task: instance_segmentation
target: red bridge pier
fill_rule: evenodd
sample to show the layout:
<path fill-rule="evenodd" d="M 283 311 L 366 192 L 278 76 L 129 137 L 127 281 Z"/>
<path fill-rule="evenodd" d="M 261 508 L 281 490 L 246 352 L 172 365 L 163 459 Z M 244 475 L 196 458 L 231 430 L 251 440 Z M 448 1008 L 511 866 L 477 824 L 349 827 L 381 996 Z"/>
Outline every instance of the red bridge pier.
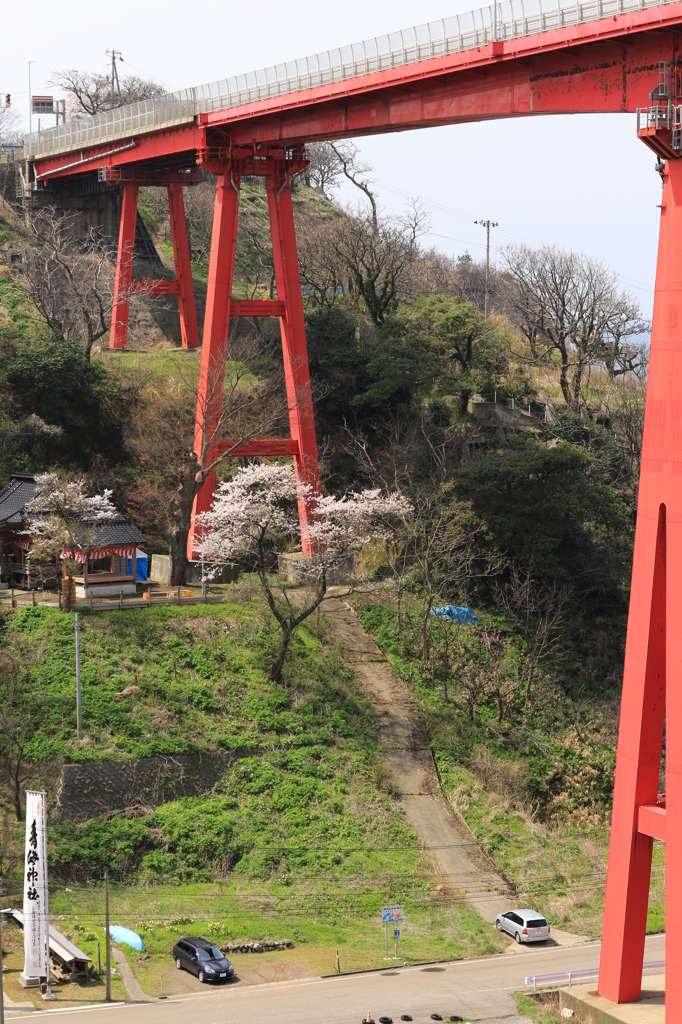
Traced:
<path fill-rule="evenodd" d="M 292 455 L 298 485 L 307 485 L 315 495 L 320 489 L 317 449 L 291 191 L 291 176 L 307 164 L 303 153 L 280 148 L 255 154 L 251 146 L 214 157 L 204 156 L 204 165 L 217 174 L 217 179 L 195 429 L 195 453 L 199 459 L 203 450 L 205 466 L 213 467 L 221 454 L 263 456 Z M 241 443 L 220 439 L 225 364 L 228 353 L 229 319 L 234 316 L 273 316 L 279 316 L 290 427 L 290 439 L 260 438 Z M 241 179 L 245 174 L 265 177 L 278 300 L 239 301 L 232 298 L 232 293 Z M 190 560 L 200 553 L 201 534 L 195 519 L 212 508 L 216 477 L 215 469 L 210 468 L 194 501 L 187 553 Z M 311 552 L 309 529 L 311 513 L 303 493 L 298 499 L 302 549 L 306 554 Z"/>
<path fill-rule="evenodd" d="M 678 923 L 682 920 L 682 159 L 670 149 L 665 162 L 648 382 L 618 745 L 598 991 L 617 1004 L 640 999 L 653 844 L 655 838 L 666 843 L 665 890 L 666 944 L 666 1021 L 670 1024 L 682 1023 L 682 931 Z M 664 793 L 658 793 L 664 724 L 666 741 Z"/>
<path fill-rule="evenodd" d="M 199 343 L 195 302 L 191 272 L 190 250 L 182 189 L 182 184 L 195 185 L 201 178 L 200 173 L 179 174 L 170 172 L 166 183 L 168 198 L 176 280 L 133 280 L 132 275 L 139 185 L 160 185 L 158 178 L 146 179 L 143 171 L 138 175 L 132 174 L 124 181 L 121 211 L 109 346 L 113 349 L 126 349 L 130 298 L 135 292 L 150 295 L 176 294 L 178 302 L 182 344 L 184 348 L 198 347 Z"/>

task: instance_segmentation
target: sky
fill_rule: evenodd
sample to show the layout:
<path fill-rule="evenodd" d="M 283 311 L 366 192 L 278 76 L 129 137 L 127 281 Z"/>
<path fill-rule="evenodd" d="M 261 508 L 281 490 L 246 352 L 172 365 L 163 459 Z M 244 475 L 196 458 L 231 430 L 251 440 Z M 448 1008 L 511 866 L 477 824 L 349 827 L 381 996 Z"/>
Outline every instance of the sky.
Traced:
<path fill-rule="evenodd" d="M 455 256 L 468 251 L 475 259 L 484 256 L 485 230 L 474 221 L 489 218 L 500 224 L 491 234 L 491 258 L 500 264 L 504 247 L 511 244 L 552 244 L 584 252 L 608 265 L 618 275 L 622 286 L 636 295 L 647 317 L 652 308 L 661 188 L 653 154 L 636 137 L 635 114 L 520 118 L 400 133 L 359 140 L 362 159 L 371 164 L 380 204 L 388 212 L 401 212 L 412 197 L 421 198 L 431 224 L 424 242 Z M 117 0 L 115 6 L 70 4 L 57 8 L 44 0 L 32 0 L 29 21 L 22 5 L 6 4 L 0 38 L 0 94 L 11 93 L 13 108 L 28 128 L 28 60 L 32 62 L 32 94 L 59 93 L 47 84 L 53 70 L 68 68 L 106 73 L 110 63 L 105 50 L 114 48 L 124 54 L 120 71 L 153 78 L 172 90 L 210 81 L 470 9 L 470 0 L 423 0 L 418 4 L 404 0 L 345 0 L 341 6 L 315 0 L 296 0 L 295 4 L 263 0 L 253 4 L 206 0 L 196 6 L 174 0 Z M 341 199 L 356 198 L 343 189 Z"/>

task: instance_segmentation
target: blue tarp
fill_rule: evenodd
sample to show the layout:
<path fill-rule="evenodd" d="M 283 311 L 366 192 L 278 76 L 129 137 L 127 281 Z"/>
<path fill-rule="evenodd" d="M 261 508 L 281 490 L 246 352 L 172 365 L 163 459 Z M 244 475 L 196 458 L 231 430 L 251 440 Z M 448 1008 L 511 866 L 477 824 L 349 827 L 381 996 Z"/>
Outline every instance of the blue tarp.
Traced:
<path fill-rule="evenodd" d="M 122 944 L 126 944 L 140 951 L 145 951 L 144 943 L 139 935 L 131 930 L 120 926 L 111 925 L 109 929 L 110 937 L 116 942 Z"/>
<path fill-rule="evenodd" d="M 471 608 L 464 606 L 446 605 L 439 608 L 432 608 L 432 614 L 440 618 L 448 619 L 456 622 L 460 624 L 468 624 L 472 625 L 479 622 L 478 618 Z"/>
<path fill-rule="evenodd" d="M 148 577 L 148 558 L 147 554 L 137 547 L 136 552 L 136 580 L 146 581 Z M 127 571 L 129 575 L 132 575 L 132 556 L 127 561 Z"/>

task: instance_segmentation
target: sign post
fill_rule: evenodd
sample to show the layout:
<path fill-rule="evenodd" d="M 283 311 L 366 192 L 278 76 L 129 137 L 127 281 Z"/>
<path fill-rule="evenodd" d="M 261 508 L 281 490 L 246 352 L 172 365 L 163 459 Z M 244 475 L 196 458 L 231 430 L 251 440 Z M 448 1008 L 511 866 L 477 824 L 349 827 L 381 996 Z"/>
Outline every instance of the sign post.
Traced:
<path fill-rule="evenodd" d="M 382 922 L 385 926 L 385 960 L 390 959 L 388 955 L 388 930 L 389 924 L 399 924 L 404 920 L 403 905 L 390 905 L 382 908 Z M 398 938 L 400 933 L 398 927 L 394 928 L 395 948 L 395 958 L 397 958 Z"/>

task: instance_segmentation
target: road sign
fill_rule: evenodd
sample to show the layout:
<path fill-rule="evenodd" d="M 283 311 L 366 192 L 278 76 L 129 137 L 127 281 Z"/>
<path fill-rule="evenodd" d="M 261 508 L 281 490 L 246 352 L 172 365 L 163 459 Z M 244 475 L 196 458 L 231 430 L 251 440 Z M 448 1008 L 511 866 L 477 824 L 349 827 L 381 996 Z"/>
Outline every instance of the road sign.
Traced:
<path fill-rule="evenodd" d="M 400 937 L 400 930 L 396 928 L 395 930 L 394 928 L 394 938 L 397 939 Z"/>
<path fill-rule="evenodd" d="M 391 905 L 382 908 L 382 923 L 402 922 L 404 918 L 403 911 L 403 905 Z"/>

